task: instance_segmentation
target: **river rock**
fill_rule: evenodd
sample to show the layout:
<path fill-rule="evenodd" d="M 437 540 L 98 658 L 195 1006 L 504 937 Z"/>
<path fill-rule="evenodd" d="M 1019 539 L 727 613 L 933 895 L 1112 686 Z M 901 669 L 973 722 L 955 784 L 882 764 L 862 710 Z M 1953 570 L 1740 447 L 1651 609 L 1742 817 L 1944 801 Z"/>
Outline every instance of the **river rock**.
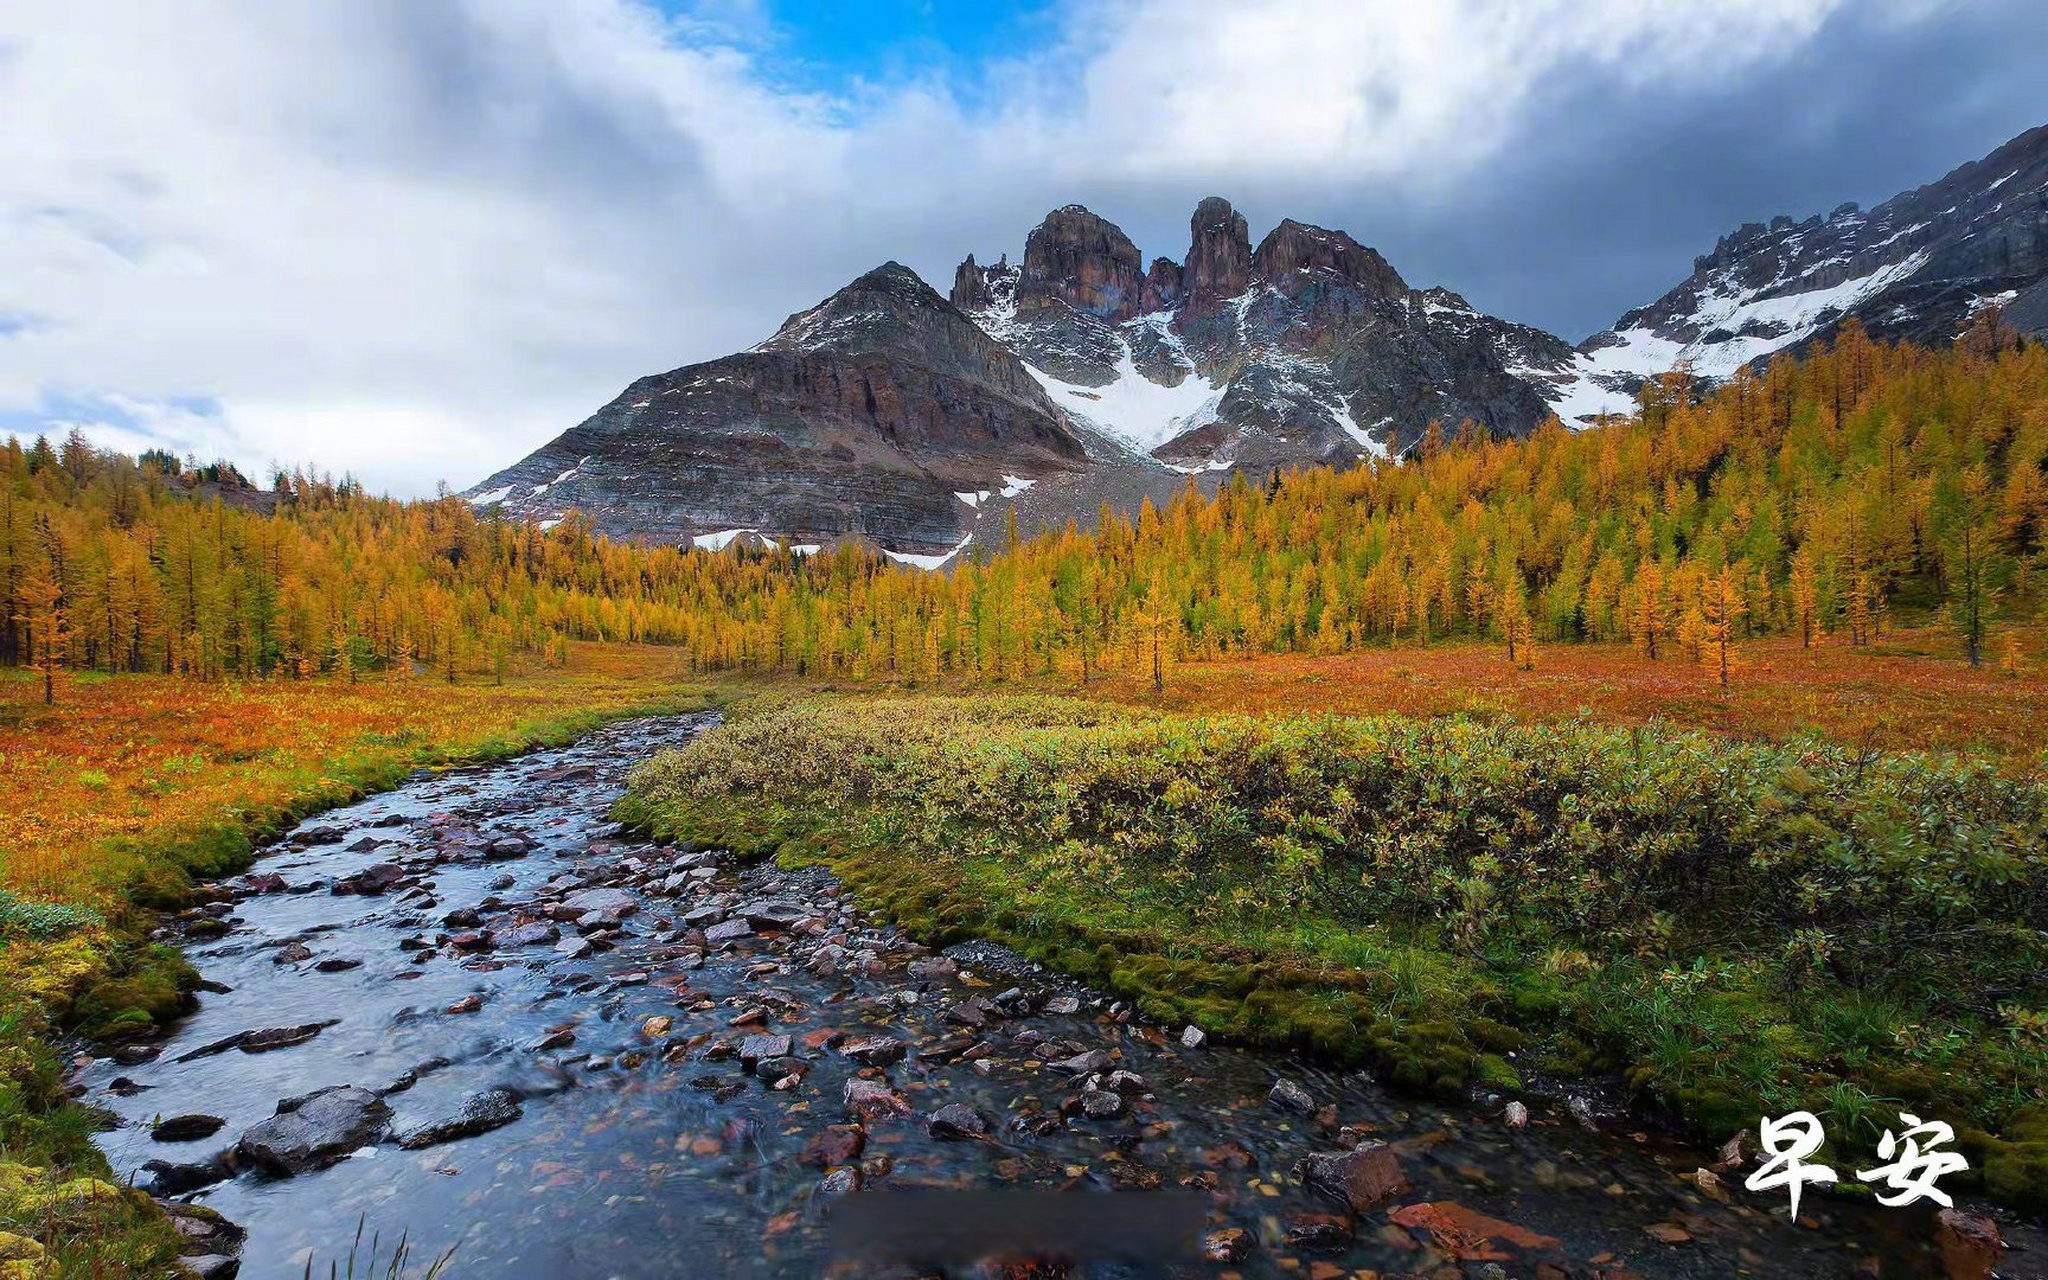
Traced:
<path fill-rule="evenodd" d="M 377 896 L 386 893 L 405 878 L 404 868 L 395 863 L 386 862 L 372 865 L 356 873 L 337 879 L 329 891 L 336 896 L 356 895 Z"/>
<path fill-rule="evenodd" d="M 902 1060 L 908 1051 L 904 1041 L 888 1035 L 874 1035 L 850 1039 L 839 1045 L 839 1051 L 847 1057 L 868 1066 L 885 1067 Z"/>
<path fill-rule="evenodd" d="M 143 1162 L 142 1171 L 149 1175 L 148 1186 L 153 1193 L 162 1196 L 182 1195 L 224 1181 L 232 1176 L 232 1170 L 218 1157 L 203 1161 L 175 1162 L 153 1159 Z"/>
<path fill-rule="evenodd" d="M 523 1115 L 520 1095 L 509 1088 L 495 1087 L 473 1094 L 465 1099 L 456 1115 L 415 1129 L 402 1136 L 398 1145 L 407 1149 L 417 1149 L 487 1132 L 512 1123 Z"/>
<path fill-rule="evenodd" d="M 375 1095 L 355 1085 L 333 1086 L 280 1105 L 280 1113 L 246 1130 L 235 1149 L 242 1158 L 285 1177 L 329 1166 L 381 1138 L 389 1127 L 390 1107 Z"/>
<path fill-rule="evenodd" d="M 742 1040 L 737 1051 L 744 1069 L 752 1073 L 763 1060 L 786 1057 L 792 1052 L 792 1038 L 786 1034 L 764 1034 L 748 1036 Z"/>
<path fill-rule="evenodd" d="M 210 1137 L 226 1124 L 225 1119 L 218 1116 L 194 1113 L 162 1119 L 151 1128 L 151 1138 L 156 1141 L 169 1143 L 195 1141 Z"/>
<path fill-rule="evenodd" d="M 976 1139 L 986 1135 L 988 1128 L 986 1120 L 969 1105 L 962 1103 L 952 1103 L 937 1109 L 930 1118 L 928 1128 L 933 1137 L 950 1140 Z"/>
<path fill-rule="evenodd" d="M 1184 1028 L 1179 1038 L 1179 1043 L 1184 1049 L 1193 1050 L 1199 1050 L 1205 1046 L 1208 1038 L 1206 1033 L 1200 1028 L 1191 1024 Z"/>
<path fill-rule="evenodd" d="M 516 926 L 503 936 L 505 945 L 516 947 L 554 945 L 562 938 L 560 928 L 552 921 L 535 921 Z"/>
<path fill-rule="evenodd" d="M 1149 1091 L 1148 1082 L 1138 1073 L 1127 1070 L 1117 1070 L 1109 1073 L 1102 1082 L 1101 1087 L 1125 1096 L 1141 1096 Z"/>
<path fill-rule="evenodd" d="M 1317 1108 L 1316 1100 L 1299 1084 L 1284 1077 L 1276 1080 L 1268 1096 L 1268 1102 L 1281 1109 L 1304 1115 L 1312 1115 Z"/>
<path fill-rule="evenodd" d="M 1948 1208 L 1939 1213 L 1936 1220 L 1936 1239 L 1948 1280 L 1981 1280 L 1994 1274 L 2005 1246 L 1996 1222 L 1985 1216 Z"/>
<path fill-rule="evenodd" d="M 254 1054 L 293 1046 L 309 1040 L 325 1029 L 338 1023 L 338 1018 L 320 1022 L 255 1030 L 243 1033 L 234 1045 L 244 1052 Z"/>
<path fill-rule="evenodd" d="M 1341 1250 L 1349 1245 L 1353 1237 L 1352 1227 L 1343 1217 L 1329 1214 L 1295 1213 L 1287 1216 L 1284 1227 L 1286 1241 L 1292 1247 L 1314 1252 L 1333 1252 Z"/>
<path fill-rule="evenodd" d="M 705 940 L 707 945 L 716 946 L 733 943 L 753 935 L 754 931 L 753 926 L 745 919 L 732 919 L 714 925 L 705 931 Z"/>
<path fill-rule="evenodd" d="M 517 834 L 506 834 L 494 838 L 482 848 L 482 857 L 486 862 L 513 860 L 525 857 L 533 848 L 537 847 L 537 842 L 529 837 Z"/>
<path fill-rule="evenodd" d="M 735 915 L 744 918 L 757 930 L 787 930 L 810 915 L 809 909 L 802 904 L 778 900 L 758 900 L 745 904 L 736 910 Z"/>
<path fill-rule="evenodd" d="M 1529 1122 L 1530 1114 L 1526 1105 L 1519 1101 L 1511 1101 L 1504 1106 L 1503 1121 L 1507 1127 L 1515 1129 L 1525 1128 Z"/>
<path fill-rule="evenodd" d="M 1125 1099 L 1121 1094 L 1106 1090 L 1090 1089 L 1080 1096 L 1080 1107 L 1084 1115 L 1093 1120 L 1110 1120 L 1122 1115 L 1126 1107 Z"/>
<path fill-rule="evenodd" d="M 862 1185 L 861 1174 L 857 1168 L 841 1167 L 829 1171 L 818 1183 L 818 1192 L 823 1195 L 836 1197 L 860 1190 Z"/>
<path fill-rule="evenodd" d="M 804 1163 L 817 1167 L 827 1168 L 850 1164 L 858 1160 L 865 1148 L 865 1132 L 857 1125 L 830 1125 L 812 1138 L 806 1146 L 802 1155 Z"/>
<path fill-rule="evenodd" d="M 1249 1257 L 1253 1249 L 1254 1241 L 1250 1233 L 1241 1228 L 1231 1227 L 1209 1232 L 1204 1241 L 1204 1256 L 1209 1261 L 1228 1264 L 1241 1263 Z"/>
<path fill-rule="evenodd" d="M 1375 1209 L 1407 1190 L 1409 1185 L 1394 1149 L 1381 1141 L 1360 1143 L 1350 1151 L 1341 1153 L 1312 1153 L 1297 1164 L 1295 1172 L 1306 1184 L 1347 1205 L 1353 1212 L 1362 1213 Z"/>
<path fill-rule="evenodd" d="M 1112 1068 L 1114 1061 L 1109 1052 L 1098 1048 L 1080 1054 L 1064 1060 L 1048 1063 L 1048 1070 L 1070 1075 L 1083 1075 L 1107 1072 Z"/>
<path fill-rule="evenodd" d="M 178 1234 L 188 1255 L 184 1260 L 186 1266 L 194 1266 L 194 1260 L 189 1251 L 198 1250 L 207 1256 L 232 1258 L 239 1250 L 247 1235 L 245 1229 L 207 1206 L 173 1202 L 158 1202 L 160 1208 Z"/>
<path fill-rule="evenodd" d="M 613 888 L 591 888 L 577 891 L 565 897 L 559 907 L 563 913 L 576 913 L 575 918 L 588 914 L 607 915 L 623 918 L 633 915 L 639 910 L 639 899 L 629 892 Z"/>
<path fill-rule="evenodd" d="M 844 1105 L 858 1118 L 864 1120 L 880 1120 L 908 1115 L 911 1109 L 903 1097 L 879 1082 L 854 1077 L 846 1082 L 842 1095 Z"/>

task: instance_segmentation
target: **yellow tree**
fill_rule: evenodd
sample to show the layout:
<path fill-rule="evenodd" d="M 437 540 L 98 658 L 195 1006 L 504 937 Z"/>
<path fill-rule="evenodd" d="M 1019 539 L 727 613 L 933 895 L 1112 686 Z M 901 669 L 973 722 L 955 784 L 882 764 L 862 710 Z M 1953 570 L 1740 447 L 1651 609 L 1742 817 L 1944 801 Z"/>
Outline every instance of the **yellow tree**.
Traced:
<path fill-rule="evenodd" d="M 1745 608 L 1741 594 L 1734 584 L 1730 570 L 1724 566 L 1720 572 L 1704 584 L 1702 591 L 1703 638 L 1705 655 L 1717 668 L 1719 682 L 1725 694 L 1730 685 L 1731 665 L 1730 652 L 1736 626 Z"/>
<path fill-rule="evenodd" d="M 1810 549 L 1802 548 L 1793 559 L 1790 585 L 1795 627 L 1801 636 L 1803 649 L 1813 647 L 1817 621 L 1817 597 L 1816 574 Z"/>
<path fill-rule="evenodd" d="M 1141 647 L 1141 658 L 1149 662 L 1154 693 L 1163 693 L 1166 666 L 1168 661 L 1168 639 L 1171 628 L 1178 623 L 1164 599 L 1159 579 L 1155 576 L 1151 581 L 1142 607 L 1134 618 Z"/>
<path fill-rule="evenodd" d="M 1649 659 L 1657 659 L 1657 642 L 1666 630 L 1665 613 L 1667 606 L 1664 598 L 1661 572 L 1656 560 L 1645 560 L 1635 578 L 1635 599 L 1630 615 L 1631 629 L 1637 645 Z"/>
<path fill-rule="evenodd" d="M 54 703 L 55 672 L 68 658 L 70 628 L 64 607 L 62 583 L 53 557 L 44 550 L 30 555 L 25 574 L 17 584 L 17 610 L 13 619 L 27 631 L 27 652 L 33 667 L 42 674 L 45 705 Z"/>

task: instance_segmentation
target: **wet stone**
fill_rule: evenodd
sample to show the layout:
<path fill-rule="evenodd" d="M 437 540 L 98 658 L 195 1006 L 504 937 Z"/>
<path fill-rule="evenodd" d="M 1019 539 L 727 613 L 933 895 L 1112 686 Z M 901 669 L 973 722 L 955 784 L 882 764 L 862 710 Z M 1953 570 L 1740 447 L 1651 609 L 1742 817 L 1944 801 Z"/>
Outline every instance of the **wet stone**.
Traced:
<path fill-rule="evenodd" d="M 511 1089 L 499 1087 L 475 1093 L 465 1099 L 456 1115 L 411 1130 L 399 1139 L 399 1146 L 408 1149 L 417 1149 L 484 1133 L 504 1126 L 521 1118 L 523 1111 L 519 1095 Z"/>
<path fill-rule="evenodd" d="M 903 1098 L 885 1085 L 875 1081 L 856 1078 L 847 1081 L 841 1097 L 848 1110 L 858 1118 L 868 1120 L 895 1118 L 909 1114 L 910 1106 Z"/>
<path fill-rule="evenodd" d="M 839 1046 L 839 1051 L 847 1057 L 868 1066 L 884 1067 L 904 1059 L 908 1047 L 905 1042 L 892 1036 L 863 1036 L 847 1040 Z"/>
<path fill-rule="evenodd" d="M 195 1113 L 166 1118 L 155 1124 L 150 1131 L 151 1138 L 157 1142 L 174 1143 L 200 1140 L 211 1136 L 225 1126 L 226 1120 L 219 1116 Z"/>
<path fill-rule="evenodd" d="M 632 894 L 622 890 L 610 888 L 593 888 L 575 892 L 564 898 L 560 905 L 564 910 L 584 914 L 606 914 L 623 919 L 639 911 L 639 899 Z"/>
<path fill-rule="evenodd" d="M 1254 1241 L 1250 1233 L 1241 1228 L 1232 1227 L 1209 1232 L 1204 1239 L 1203 1255 L 1209 1261 L 1228 1264 L 1240 1263 L 1246 1260 L 1253 1251 Z"/>
<path fill-rule="evenodd" d="M 242 1158 L 284 1177 L 334 1164 L 363 1146 L 374 1144 L 386 1132 L 391 1110 L 379 1097 L 359 1087 L 346 1085 L 327 1088 L 280 1105 L 281 1113 L 246 1130 L 235 1147 Z"/>
<path fill-rule="evenodd" d="M 1114 1060 L 1107 1050 L 1093 1049 L 1066 1059 L 1048 1064 L 1048 1069 L 1064 1074 L 1083 1075 L 1107 1072 L 1112 1068 Z"/>
<path fill-rule="evenodd" d="M 819 1182 L 818 1191 L 822 1196 L 835 1197 L 858 1191 L 862 1188 L 862 1178 L 859 1169 L 848 1167 L 841 1167 L 829 1171 Z"/>
<path fill-rule="evenodd" d="M 769 1059 L 787 1057 L 792 1049 L 791 1037 L 785 1034 L 747 1036 L 738 1046 L 738 1055 L 745 1069 L 752 1071 L 763 1061 Z"/>
<path fill-rule="evenodd" d="M 1297 1164 L 1295 1172 L 1306 1184 L 1344 1204 L 1354 1212 L 1362 1213 L 1377 1208 L 1406 1191 L 1409 1185 L 1394 1149 L 1383 1142 L 1365 1142 L 1344 1153 L 1312 1153 Z"/>
<path fill-rule="evenodd" d="M 237 1039 L 235 1046 L 245 1053 L 255 1054 L 289 1047 L 303 1043 L 327 1028 L 337 1024 L 338 1020 L 327 1020 L 320 1022 L 293 1026 L 268 1028 L 246 1032 Z"/>
<path fill-rule="evenodd" d="M 953 1103 L 940 1108 L 931 1115 L 927 1127 L 933 1137 L 950 1140 L 973 1139 L 985 1136 L 988 1128 L 986 1120 L 970 1106 L 962 1103 Z"/>
<path fill-rule="evenodd" d="M 148 1176 L 148 1189 L 155 1194 L 165 1196 L 185 1194 L 227 1180 L 234 1172 L 222 1161 L 217 1159 L 189 1162 L 175 1162 L 152 1159 L 143 1163 L 142 1169 Z"/>
<path fill-rule="evenodd" d="M 732 943 L 753 936 L 754 930 L 750 923 L 742 919 L 722 921 L 705 931 L 705 939 L 707 944 L 715 946 Z"/>
<path fill-rule="evenodd" d="M 817 1134 L 807 1143 L 802 1156 L 803 1162 L 814 1167 L 828 1167 L 849 1164 L 859 1159 L 865 1147 L 865 1132 L 855 1125 L 830 1125 Z"/>
<path fill-rule="evenodd" d="M 388 862 L 373 865 L 353 874 L 336 880 L 329 891 L 336 896 L 354 895 L 377 896 L 387 892 L 405 878 L 405 870 L 397 864 Z"/>
<path fill-rule="evenodd" d="M 1268 1095 L 1268 1102 L 1281 1109 L 1303 1115 L 1313 1114 L 1317 1108 L 1316 1100 L 1300 1084 L 1281 1077 L 1273 1085 Z"/>
<path fill-rule="evenodd" d="M 503 936 L 503 944 L 514 947 L 552 945 L 558 942 L 562 936 L 559 927 L 551 921 L 536 921 L 517 926 Z"/>
<path fill-rule="evenodd" d="M 809 909 L 801 904 L 784 901 L 763 900 L 748 903 L 737 909 L 735 915 L 744 919 L 756 929 L 774 931 L 787 930 L 809 915 Z"/>

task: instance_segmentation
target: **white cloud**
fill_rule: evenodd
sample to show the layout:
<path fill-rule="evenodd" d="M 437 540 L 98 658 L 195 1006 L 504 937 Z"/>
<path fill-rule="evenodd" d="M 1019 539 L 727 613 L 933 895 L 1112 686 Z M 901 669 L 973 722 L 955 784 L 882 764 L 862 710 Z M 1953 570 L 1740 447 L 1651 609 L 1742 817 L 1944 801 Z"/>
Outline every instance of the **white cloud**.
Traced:
<path fill-rule="evenodd" d="M 1017 243 L 1036 212 L 1085 191 L 1273 179 L 1341 184 L 1440 181 L 1479 166 L 1515 130 L 1550 77 L 1595 77 L 1623 93 L 1721 78 L 1800 46 L 1845 0 L 1530 0 L 1520 3 L 1289 0 L 1252 7 L 1212 0 L 1076 1 L 1054 49 L 995 69 L 1005 107 L 971 116 L 936 82 L 864 88 L 852 99 L 779 90 L 756 6 L 735 0 L 671 21 L 630 0 L 348 0 L 267 6 L 231 0 L 15 0 L 0 17 L 0 319 L 0 394 L 0 415 L 80 403 L 105 405 L 105 432 L 141 432 L 245 464 L 310 462 L 407 493 L 471 481 L 577 421 L 636 375 L 740 348 L 841 282 L 892 255 L 932 270 L 961 243 Z"/>

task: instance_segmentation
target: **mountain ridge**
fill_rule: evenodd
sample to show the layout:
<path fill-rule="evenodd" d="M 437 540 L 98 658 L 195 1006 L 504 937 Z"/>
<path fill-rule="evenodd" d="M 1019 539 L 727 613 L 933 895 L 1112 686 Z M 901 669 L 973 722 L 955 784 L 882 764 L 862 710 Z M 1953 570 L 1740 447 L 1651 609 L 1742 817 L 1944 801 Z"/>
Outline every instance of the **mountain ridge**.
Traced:
<path fill-rule="evenodd" d="M 992 521 L 1054 524 L 1169 496 L 1179 486 L 1300 465 L 1348 466 L 1410 450 L 1433 422 L 1522 436 L 1553 416 L 1574 429 L 1632 410 L 1644 380 L 1680 367 L 1708 384 L 1830 337 L 1851 314 L 1876 338 L 1944 344 L 1993 307 L 2022 332 L 2048 337 L 2048 125 L 1867 211 L 1845 202 L 1824 216 L 1745 223 L 1694 259 L 1692 276 L 1580 343 L 1482 311 L 1443 285 L 1415 289 L 1383 255 L 1346 233 L 1284 217 L 1253 244 L 1243 213 L 1215 195 L 1195 206 L 1183 256 L 1146 255 L 1118 225 L 1078 203 L 1054 209 L 1027 234 L 1019 261 L 963 259 L 944 297 L 910 269 L 890 261 L 789 319 L 750 350 L 641 379 L 583 423 L 465 492 L 474 503 L 547 524 L 575 506 L 610 534 L 722 547 L 739 538 L 808 546 L 859 538 L 908 563 L 942 564 Z"/>

